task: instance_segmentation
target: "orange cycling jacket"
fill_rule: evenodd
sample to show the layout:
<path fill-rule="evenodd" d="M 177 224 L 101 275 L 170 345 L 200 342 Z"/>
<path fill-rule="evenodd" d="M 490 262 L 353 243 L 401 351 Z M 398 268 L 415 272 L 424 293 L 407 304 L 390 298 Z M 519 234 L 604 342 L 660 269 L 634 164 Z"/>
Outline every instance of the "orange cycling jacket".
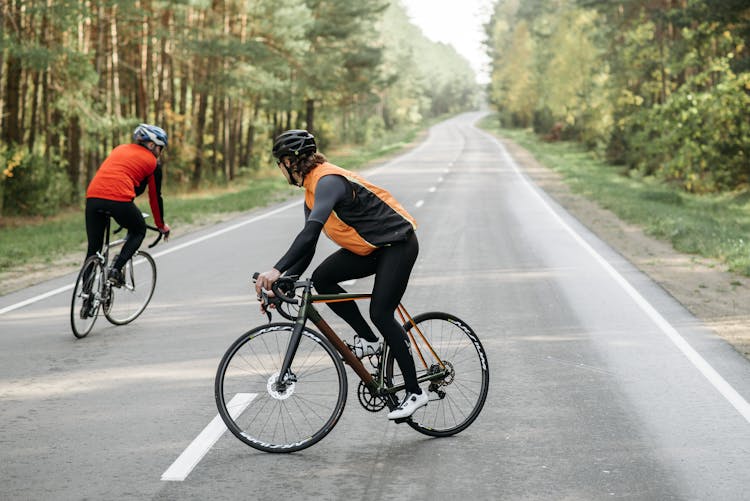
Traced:
<path fill-rule="evenodd" d="M 151 151 L 144 147 L 137 144 L 124 144 L 114 148 L 111 153 L 102 164 L 87 188 L 86 197 L 125 202 L 133 201 L 136 195 L 136 189 L 144 180 L 148 179 L 149 201 L 156 226 L 160 228 L 165 227 L 159 203 L 160 189 L 156 184 L 154 173 L 157 167 L 157 159 Z"/>

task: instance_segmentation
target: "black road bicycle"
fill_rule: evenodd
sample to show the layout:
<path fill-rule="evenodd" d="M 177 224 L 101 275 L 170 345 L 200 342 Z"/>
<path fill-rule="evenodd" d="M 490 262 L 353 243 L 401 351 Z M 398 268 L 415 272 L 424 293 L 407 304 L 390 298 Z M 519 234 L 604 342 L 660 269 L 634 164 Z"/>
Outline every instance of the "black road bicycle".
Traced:
<path fill-rule="evenodd" d="M 219 413 L 230 431 L 243 442 L 260 451 L 286 453 L 302 450 L 316 443 L 331 431 L 343 413 L 348 387 L 344 363 L 350 366 L 360 379 L 357 394 L 360 404 L 370 412 L 396 409 L 405 392 L 402 375 L 391 351 L 384 345 L 381 354 L 367 357 L 370 368 L 366 367 L 323 319 L 313 304 L 366 299 L 371 294 L 313 294 L 311 280 L 297 281 L 295 277 L 281 277 L 272 287 L 273 295 L 263 291 L 261 302 L 272 306 L 289 322 L 272 322 L 268 311 L 269 323 L 255 328 L 240 336 L 228 349 L 220 362 L 215 379 L 215 396 Z M 479 415 L 488 393 L 489 375 L 487 356 L 478 337 L 468 324 L 451 314 L 440 312 L 424 313 L 411 317 L 403 305 L 399 305 L 398 312 L 409 340 L 420 386 L 428 391 L 429 403 L 410 417 L 396 421 L 406 423 L 420 433 L 437 437 L 454 435 L 467 428 Z M 308 319 L 319 331 L 307 326 Z"/>
<path fill-rule="evenodd" d="M 105 213 L 108 217 L 105 230 L 105 237 L 102 248 L 98 253 L 86 259 L 78 275 L 72 297 L 70 317 L 73 333 L 78 339 L 88 335 L 101 311 L 110 323 L 117 325 L 123 325 L 132 322 L 144 311 L 154 292 L 157 274 L 154 259 L 146 252 L 139 250 L 122 268 L 124 284 L 111 284 L 108 275 L 110 265 L 116 258 L 112 252 L 124 244 L 127 237 L 110 242 L 111 214 Z M 154 247 L 161 239 L 163 235 L 160 231 L 157 238 L 148 248 Z M 149 230 L 158 231 L 156 227 L 146 225 Z M 120 227 L 114 231 L 115 235 L 124 228 Z M 144 218 L 149 216 L 144 213 Z"/>

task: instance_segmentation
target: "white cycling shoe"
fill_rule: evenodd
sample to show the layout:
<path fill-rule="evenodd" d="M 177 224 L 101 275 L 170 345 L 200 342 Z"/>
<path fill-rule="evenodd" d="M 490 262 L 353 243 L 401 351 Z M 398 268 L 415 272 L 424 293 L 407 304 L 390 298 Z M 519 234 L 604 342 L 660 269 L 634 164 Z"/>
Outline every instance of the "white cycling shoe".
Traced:
<path fill-rule="evenodd" d="M 399 406 L 388 414 L 388 419 L 391 420 L 401 419 L 409 417 L 420 408 L 425 406 L 428 404 L 429 398 L 426 392 L 422 390 L 422 393 L 418 394 L 407 392 L 406 396 Z"/>
<path fill-rule="evenodd" d="M 382 349 L 382 343 L 378 341 L 371 342 L 363 339 L 355 335 L 353 343 L 350 347 L 358 359 L 361 359 L 367 356 L 377 355 L 381 353 Z"/>

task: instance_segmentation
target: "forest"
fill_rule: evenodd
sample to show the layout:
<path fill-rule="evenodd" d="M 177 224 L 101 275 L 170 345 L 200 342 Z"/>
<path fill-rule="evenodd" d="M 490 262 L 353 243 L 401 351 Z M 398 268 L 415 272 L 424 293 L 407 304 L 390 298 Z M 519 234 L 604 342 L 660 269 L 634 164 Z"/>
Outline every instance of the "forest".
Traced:
<path fill-rule="evenodd" d="M 480 94 L 473 69 L 450 45 L 429 41 L 410 21 L 400 0 L 4 0 L 0 5 L 0 162 L 0 215 L 51 215 L 63 208 L 80 204 L 89 180 L 113 146 L 129 141 L 133 128 L 140 122 L 156 123 L 166 129 L 171 140 L 163 161 L 168 186 L 197 190 L 207 185 L 228 185 L 240 175 L 270 163 L 270 143 L 275 134 L 287 128 L 307 128 L 315 134 L 322 148 L 339 144 L 363 144 L 399 128 L 450 113 L 476 108 Z"/>
<path fill-rule="evenodd" d="M 503 126 L 531 128 L 547 140 L 567 139 L 577 141 L 630 176 L 648 176 L 692 193 L 747 191 L 750 187 L 750 2 L 746 0 L 498 0 L 486 28 L 487 48 L 493 64 L 488 94 Z"/>

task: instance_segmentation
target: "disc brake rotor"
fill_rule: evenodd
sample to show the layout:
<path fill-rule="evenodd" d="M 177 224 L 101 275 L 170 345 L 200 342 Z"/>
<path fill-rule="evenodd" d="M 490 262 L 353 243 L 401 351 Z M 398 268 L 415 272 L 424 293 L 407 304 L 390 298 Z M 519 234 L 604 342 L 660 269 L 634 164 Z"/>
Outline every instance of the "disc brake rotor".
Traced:
<path fill-rule="evenodd" d="M 275 373 L 270 376 L 267 383 L 267 391 L 274 399 L 281 400 L 287 399 L 294 393 L 295 385 L 295 381 L 288 382 L 282 385 L 278 384 L 279 374 Z"/>

